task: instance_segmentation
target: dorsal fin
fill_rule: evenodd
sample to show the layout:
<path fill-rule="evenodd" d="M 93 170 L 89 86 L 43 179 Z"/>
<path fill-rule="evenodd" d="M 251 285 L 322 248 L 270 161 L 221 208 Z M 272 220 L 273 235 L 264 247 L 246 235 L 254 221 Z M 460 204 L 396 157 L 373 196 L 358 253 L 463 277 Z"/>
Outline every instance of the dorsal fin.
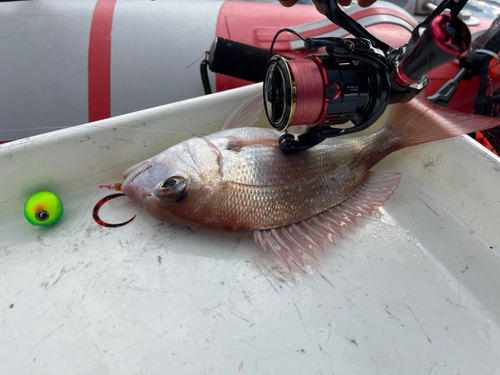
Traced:
<path fill-rule="evenodd" d="M 258 120 L 261 112 L 263 101 L 263 97 L 262 93 L 260 93 L 246 100 L 232 113 L 223 126 L 221 130 L 232 129 L 238 127 L 249 127 L 255 124 Z"/>

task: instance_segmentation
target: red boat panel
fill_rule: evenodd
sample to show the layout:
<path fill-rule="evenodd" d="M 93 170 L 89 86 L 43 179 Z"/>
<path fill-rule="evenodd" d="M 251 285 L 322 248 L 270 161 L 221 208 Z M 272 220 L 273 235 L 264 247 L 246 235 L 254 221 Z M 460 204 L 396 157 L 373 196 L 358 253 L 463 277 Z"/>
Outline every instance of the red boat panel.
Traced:
<path fill-rule="evenodd" d="M 222 6 L 217 23 L 216 36 L 233 40 L 262 48 L 269 48 L 270 42 L 278 30 L 282 28 L 295 26 L 324 19 L 325 17 L 318 12 L 313 5 L 296 5 L 291 8 L 286 8 L 278 4 L 243 2 L 234 2 L 228 1 Z M 392 46 L 397 47 L 407 42 L 410 37 L 409 31 L 400 26 L 392 24 L 381 24 L 367 27 L 372 33 Z M 217 73 L 216 84 L 216 90 L 221 91 L 246 85 L 251 82 L 223 75 Z M 356 13 L 354 18 L 359 19 L 370 15 L 387 14 L 396 15 L 413 25 L 413 21 L 404 14 L 399 14 L 391 9 L 375 6 Z M 276 43 L 276 50 L 291 57 L 302 58 L 311 53 L 304 50 L 294 51 L 283 49 L 284 43 Z M 303 33 L 307 36 L 315 35 L 337 29 L 337 25 L 332 24 L 315 30 Z M 279 36 L 278 41 L 286 41 L 299 39 L 294 36 L 284 33 Z"/>
<path fill-rule="evenodd" d="M 111 36 L 113 16 L 116 0 L 98 0 L 95 7 L 90 30 L 88 60 L 88 111 L 89 122 L 95 121 L 111 117 L 111 96 L 110 92 L 111 80 L 110 78 L 111 74 L 110 68 L 111 60 Z"/>
<path fill-rule="evenodd" d="M 263 48 L 269 48 L 271 40 L 280 28 L 291 27 L 325 19 L 318 11 L 311 5 L 296 5 L 288 9 L 278 4 L 228 1 L 222 6 L 217 23 L 216 36 L 225 38 Z M 468 81 L 462 81 L 449 105 L 450 108 L 470 113 L 474 112 L 474 99 L 477 93 L 478 85 L 478 77 Z M 388 23 L 384 23 L 367 27 L 372 33 L 393 47 L 404 45 L 410 39 L 410 32 L 401 26 Z M 456 62 L 452 62 L 430 72 L 428 76 L 430 81 L 427 87 L 427 91 L 430 96 L 458 72 L 458 66 Z M 399 13 L 392 9 L 381 7 L 375 3 L 372 7 L 366 8 L 350 16 L 357 19 L 373 15 L 392 15 L 406 21 L 414 26 L 414 22 L 403 13 Z M 274 47 L 279 52 L 294 58 L 302 58 L 310 53 L 304 50 L 291 51 L 289 42 L 298 39 L 294 36 L 283 32 Z M 247 81 L 216 73 L 216 91 L 222 91 L 246 85 L 253 83 Z M 337 29 L 338 25 L 330 24 L 311 31 L 303 32 L 305 36 L 317 35 Z M 468 27 L 472 34 L 489 27 L 493 19 L 481 19 L 481 25 Z"/>

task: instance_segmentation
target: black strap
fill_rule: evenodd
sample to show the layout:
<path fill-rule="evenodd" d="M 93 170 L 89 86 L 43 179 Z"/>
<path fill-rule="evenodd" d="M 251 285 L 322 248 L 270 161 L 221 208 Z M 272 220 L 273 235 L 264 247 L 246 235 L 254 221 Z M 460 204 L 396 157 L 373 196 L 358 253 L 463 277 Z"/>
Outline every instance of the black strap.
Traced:
<path fill-rule="evenodd" d="M 208 61 L 206 57 L 201 63 L 200 66 L 200 71 L 203 87 L 206 95 L 211 94 L 212 92 L 208 75 L 207 67 L 208 65 Z"/>

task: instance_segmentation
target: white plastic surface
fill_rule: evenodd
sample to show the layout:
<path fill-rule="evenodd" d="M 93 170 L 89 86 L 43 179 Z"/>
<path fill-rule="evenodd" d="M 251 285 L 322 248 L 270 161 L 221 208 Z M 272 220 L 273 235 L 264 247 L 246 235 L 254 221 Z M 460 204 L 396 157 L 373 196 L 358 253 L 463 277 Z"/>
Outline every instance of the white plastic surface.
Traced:
<path fill-rule="evenodd" d="M 111 223 L 138 216 L 131 224 L 114 230 L 98 226 L 91 217 L 92 206 L 110 192 L 97 189 L 99 184 L 119 182 L 124 169 L 189 136 L 164 132 L 205 133 L 215 132 L 242 101 L 262 90 L 259 84 L 22 140 L 0 146 L 0 340 L 2 374 L 414 374 L 500 374 L 499 286 L 500 166 L 498 159 L 465 138 L 440 141 L 394 153 L 375 168 L 402 172 L 402 182 L 387 204 L 335 246 L 326 245 L 327 253 L 316 261 L 307 257 L 305 269 L 293 266 L 291 272 L 273 255 L 260 252 L 249 233 L 224 233 L 159 223 L 131 203 L 118 199 L 105 204 L 100 216 Z M 22 207 L 29 195 L 45 188 L 61 196 L 66 212 L 58 225 L 47 229 L 35 229 L 23 218 Z"/>

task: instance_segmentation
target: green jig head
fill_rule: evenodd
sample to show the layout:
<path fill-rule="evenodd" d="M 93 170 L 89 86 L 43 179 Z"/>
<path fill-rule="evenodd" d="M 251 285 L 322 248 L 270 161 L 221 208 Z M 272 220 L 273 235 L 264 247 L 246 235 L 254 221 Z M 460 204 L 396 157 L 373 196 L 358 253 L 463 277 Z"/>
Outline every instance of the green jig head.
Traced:
<path fill-rule="evenodd" d="M 55 224 L 61 217 L 63 213 L 63 206 L 59 197 L 52 193 L 47 191 L 42 191 L 32 195 L 25 204 L 24 211 L 25 217 L 31 224 L 41 226 L 46 226 Z"/>

